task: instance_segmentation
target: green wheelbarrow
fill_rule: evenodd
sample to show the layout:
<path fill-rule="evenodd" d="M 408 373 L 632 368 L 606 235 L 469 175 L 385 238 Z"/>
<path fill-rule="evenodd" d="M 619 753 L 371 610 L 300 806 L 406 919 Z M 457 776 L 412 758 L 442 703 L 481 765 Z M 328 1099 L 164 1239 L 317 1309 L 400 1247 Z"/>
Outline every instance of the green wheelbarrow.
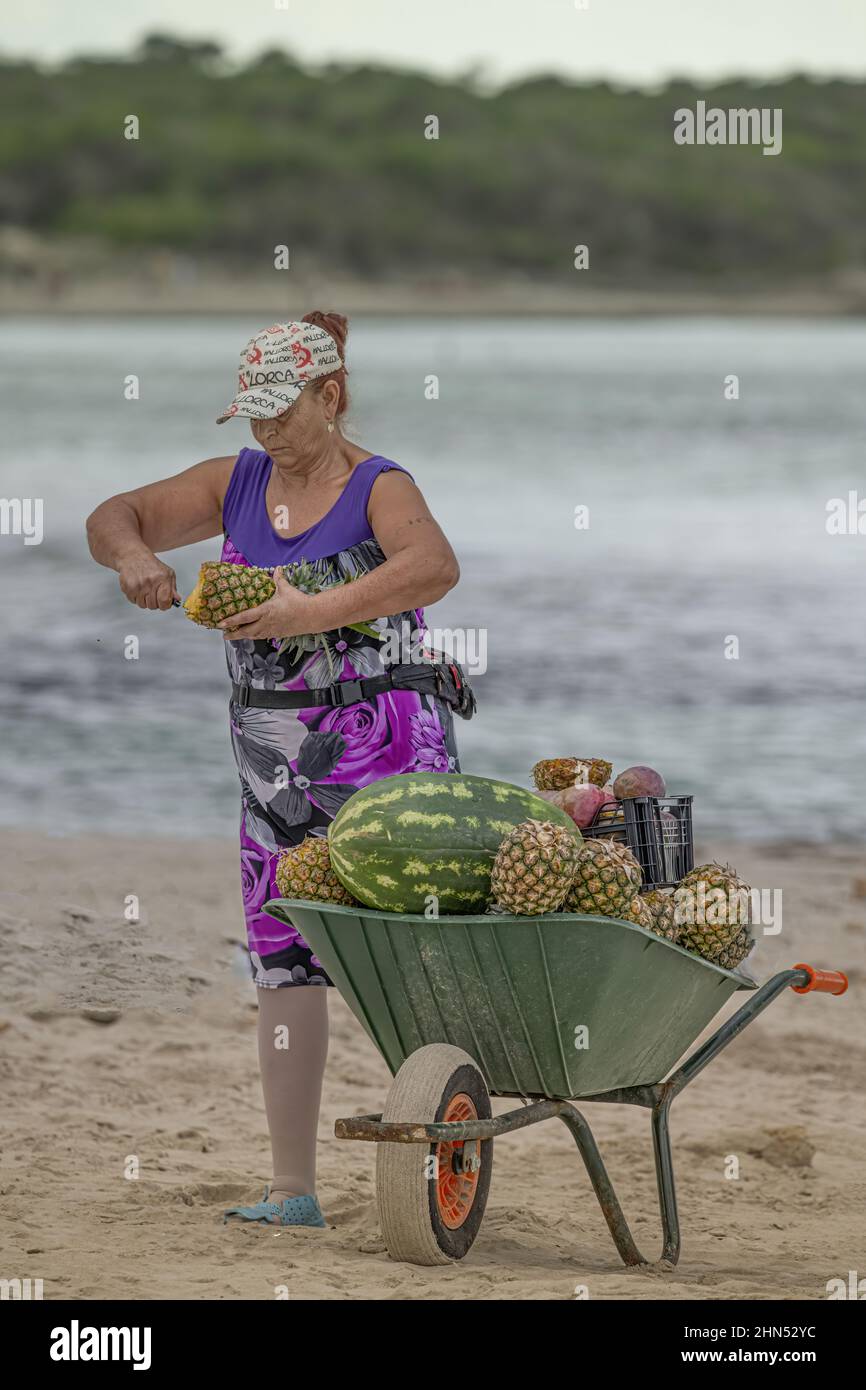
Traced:
<path fill-rule="evenodd" d="M 618 1252 L 627 1265 L 646 1263 L 631 1234 L 589 1125 L 572 1100 L 639 1105 L 650 1110 L 663 1239 L 661 1258 L 676 1264 L 681 1249 L 668 1118 L 673 1098 L 786 988 L 842 994 L 849 983 L 844 975 L 799 964 L 758 986 L 746 976 L 723 969 L 632 923 L 601 917 L 562 913 L 537 917 L 451 916 L 434 919 L 289 899 L 268 901 L 264 911 L 296 926 L 382 1054 L 394 1078 L 382 1113 L 336 1120 L 337 1138 L 377 1142 L 377 1205 L 385 1245 L 393 1259 L 424 1265 L 446 1264 L 466 1256 L 480 1228 L 490 1186 L 493 1139 L 552 1117 L 564 1122 L 576 1142 Z M 678 1068 L 677 1062 L 736 990 L 750 993 L 746 1001 Z M 523 1105 L 493 1118 L 490 1096 L 519 1098 Z"/>

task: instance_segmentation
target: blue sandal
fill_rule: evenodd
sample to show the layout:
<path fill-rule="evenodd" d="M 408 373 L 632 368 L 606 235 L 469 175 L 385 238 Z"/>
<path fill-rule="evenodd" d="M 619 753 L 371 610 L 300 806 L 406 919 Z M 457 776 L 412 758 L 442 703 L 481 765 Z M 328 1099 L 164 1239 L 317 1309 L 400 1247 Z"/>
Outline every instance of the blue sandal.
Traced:
<path fill-rule="evenodd" d="M 228 1222 L 229 1216 L 236 1216 L 244 1220 L 282 1226 L 302 1226 L 320 1228 L 326 1227 L 326 1222 L 321 1211 L 318 1200 L 315 1195 L 303 1195 L 284 1199 L 280 1202 L 268 1202 L 269 1190 L 266 1187 L 262 1202 L 249 1206 L 229 1209 L 224 1214 L 224 1225 Z"/>

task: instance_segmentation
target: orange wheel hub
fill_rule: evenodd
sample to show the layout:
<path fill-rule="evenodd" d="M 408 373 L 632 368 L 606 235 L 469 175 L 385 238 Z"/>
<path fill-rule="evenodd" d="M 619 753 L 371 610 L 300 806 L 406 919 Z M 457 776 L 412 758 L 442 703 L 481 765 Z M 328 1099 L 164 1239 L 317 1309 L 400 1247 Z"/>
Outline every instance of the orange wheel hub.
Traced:
<path fill-rule="evenodd" d="M 444 1225 L 450 1229 L 457 1229 L 465 1222 L 472 1208 L 480 1175 L 480 1155 L 481 1145 L 479 1141 L 440 1142 L 435 1148 L 437 1162 L 436 1195 L 439 1214 Z M 441 1122 L 470 1121 L 478 1118 L 477 1111 L 472 1099 L 464 1093 L 456 1093 L 448 1103 Z M 464 1171 L 465 1163 L 469 1171 Z"/>

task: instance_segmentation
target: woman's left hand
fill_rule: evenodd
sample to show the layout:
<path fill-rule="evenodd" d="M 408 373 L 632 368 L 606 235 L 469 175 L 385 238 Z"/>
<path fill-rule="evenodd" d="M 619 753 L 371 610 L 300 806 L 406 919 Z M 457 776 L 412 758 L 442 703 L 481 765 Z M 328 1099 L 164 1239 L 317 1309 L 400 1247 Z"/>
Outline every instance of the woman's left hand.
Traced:
<path fill-rule="evenodd" d="M 317 632 L 315 596 L 302 593 L 287 582 L 281 568 L 277 568 L 274 574 L 276 593 L 263 603 L 223 620 L 219 625 L 226 640 L 278 639 L 304 635 Z"/>

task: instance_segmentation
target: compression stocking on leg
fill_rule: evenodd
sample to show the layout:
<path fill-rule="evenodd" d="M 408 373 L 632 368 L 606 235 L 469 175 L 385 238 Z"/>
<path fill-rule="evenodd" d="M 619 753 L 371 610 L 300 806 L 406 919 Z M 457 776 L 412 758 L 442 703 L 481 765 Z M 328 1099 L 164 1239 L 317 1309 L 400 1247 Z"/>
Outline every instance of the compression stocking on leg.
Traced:
<path fill-rule="evenodd" d="M 328 1047 L 328 1010 L 326 985 L 258 989 L 258 1045 L 263 1093 L 272 1146 L 273 1180 L 269 1201 L 280 1202 L 287 1197 L 315 1193 L 317 1128 L 324 1070 Z"/>

